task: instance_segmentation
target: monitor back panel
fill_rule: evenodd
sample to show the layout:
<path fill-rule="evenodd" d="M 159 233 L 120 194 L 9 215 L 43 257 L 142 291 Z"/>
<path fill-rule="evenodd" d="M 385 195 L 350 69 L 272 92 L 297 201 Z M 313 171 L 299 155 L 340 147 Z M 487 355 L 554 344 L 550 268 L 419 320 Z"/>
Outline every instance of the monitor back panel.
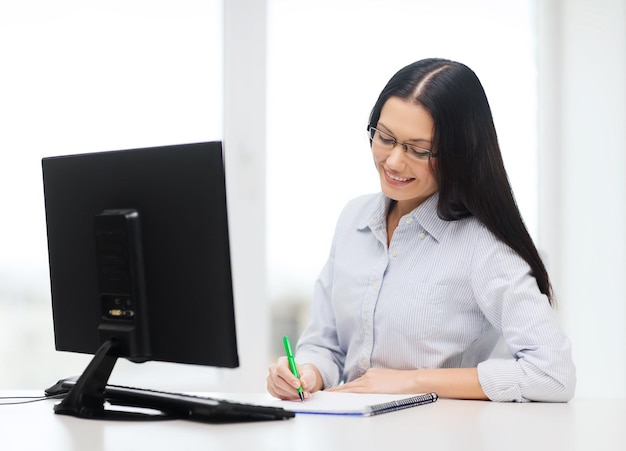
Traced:
<path fill-rule="evenodd" d="M 236 344 L 224 172 L 221 143 L 212 142 L 46 158 L 42 159 L 55 340 L 57 350 L 94 354 L 99 346 L 97 330 L 101 317 L 97 277 L 96 247 L 94 236 L 94 216 L 108 209 L 135 208 L 140 214 L 144 256 L 150 344 L 153 360 L 231 367 L 237 366 Z"/>

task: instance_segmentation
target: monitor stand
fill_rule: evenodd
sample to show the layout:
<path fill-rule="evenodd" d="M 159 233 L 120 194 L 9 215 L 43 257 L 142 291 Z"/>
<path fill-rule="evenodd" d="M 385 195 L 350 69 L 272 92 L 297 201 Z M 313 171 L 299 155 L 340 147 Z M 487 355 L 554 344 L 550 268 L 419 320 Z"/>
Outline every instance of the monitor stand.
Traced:
<path fill-rule="evenodd" d="M 125 420 L 148 420 L 171 419 L 170 415 L 157 413 L 153 414 L 140 412 L 120 411 L 105 409 L 105 389 L 114 366 L 118 358 L 116 341 L 111 339 L 106 341 L 101 345 L 85 370 L 62 401 L 54 407 L 54 413 L 92 419 Z"/>

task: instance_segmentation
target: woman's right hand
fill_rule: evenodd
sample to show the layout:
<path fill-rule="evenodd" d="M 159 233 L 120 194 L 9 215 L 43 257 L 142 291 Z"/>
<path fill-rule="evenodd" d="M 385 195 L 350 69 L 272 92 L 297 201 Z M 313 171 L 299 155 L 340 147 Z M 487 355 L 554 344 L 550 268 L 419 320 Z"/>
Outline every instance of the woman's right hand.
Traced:
<path fill-rule="evenodd" d="M 277 361 L 269 366 L 267 380 L 267 390 L 274 397 L 287 400 L 297 400 L 299 397 L 297 389 L 301 384 L 304 391 L 305 399 L 309 398 L 312 393 L 322 388 L 322 382 L 320 374 L 317 368 L 311 364 L 296 365 L 300 376 L 299 381 L 291 372 L 288 361 L 286 357 L 280 357 Z"/>

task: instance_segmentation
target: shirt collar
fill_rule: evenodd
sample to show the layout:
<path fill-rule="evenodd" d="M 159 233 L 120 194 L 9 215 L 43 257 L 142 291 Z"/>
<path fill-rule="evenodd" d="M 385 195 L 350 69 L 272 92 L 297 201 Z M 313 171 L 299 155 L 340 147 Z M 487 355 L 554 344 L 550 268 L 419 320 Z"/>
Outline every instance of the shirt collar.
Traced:
<path fill-rule="evenodd" d="M 450 222 L 442 219 L 437 215 L 438 197 L 438 193 L 435 193 L 418 207 L 404 216 L 405 218 L 412 217 L 414 221 L 421 225 L 426 232 L 439 242 Z M 386 196 L 382 193 L 379 193 L 370 210 L 365 213 L 358 226 L 359 230 L 369 228 L 375 233 L 385 229 L 386 227 L 386 215 L 391 199 Z"/>

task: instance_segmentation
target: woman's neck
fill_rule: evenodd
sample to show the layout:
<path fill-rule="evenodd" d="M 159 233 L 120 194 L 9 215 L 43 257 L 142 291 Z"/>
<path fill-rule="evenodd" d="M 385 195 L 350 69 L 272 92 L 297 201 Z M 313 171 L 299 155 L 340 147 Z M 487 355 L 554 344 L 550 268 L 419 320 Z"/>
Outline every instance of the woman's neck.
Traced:
<path fill-rule="evenodd" d="M 423 200 L 419 201 L 414 199 L 406 201 L 397 201 L 392 199 L 389 204 L 386 216 L 387 236 L 387 245 L 389 246 L 394 232 L 398 225 L 401 218 L 412 211 L 424 202 Z"/>
<path fill-rule="evenodd" d="M 398 201 L 392 200 L 389 205 L 386 217 L 387 240 L 387 244 L 389 247 L 394 232 L 398 225 L 400 220 L 403 215 L 398 205 Z"/>

